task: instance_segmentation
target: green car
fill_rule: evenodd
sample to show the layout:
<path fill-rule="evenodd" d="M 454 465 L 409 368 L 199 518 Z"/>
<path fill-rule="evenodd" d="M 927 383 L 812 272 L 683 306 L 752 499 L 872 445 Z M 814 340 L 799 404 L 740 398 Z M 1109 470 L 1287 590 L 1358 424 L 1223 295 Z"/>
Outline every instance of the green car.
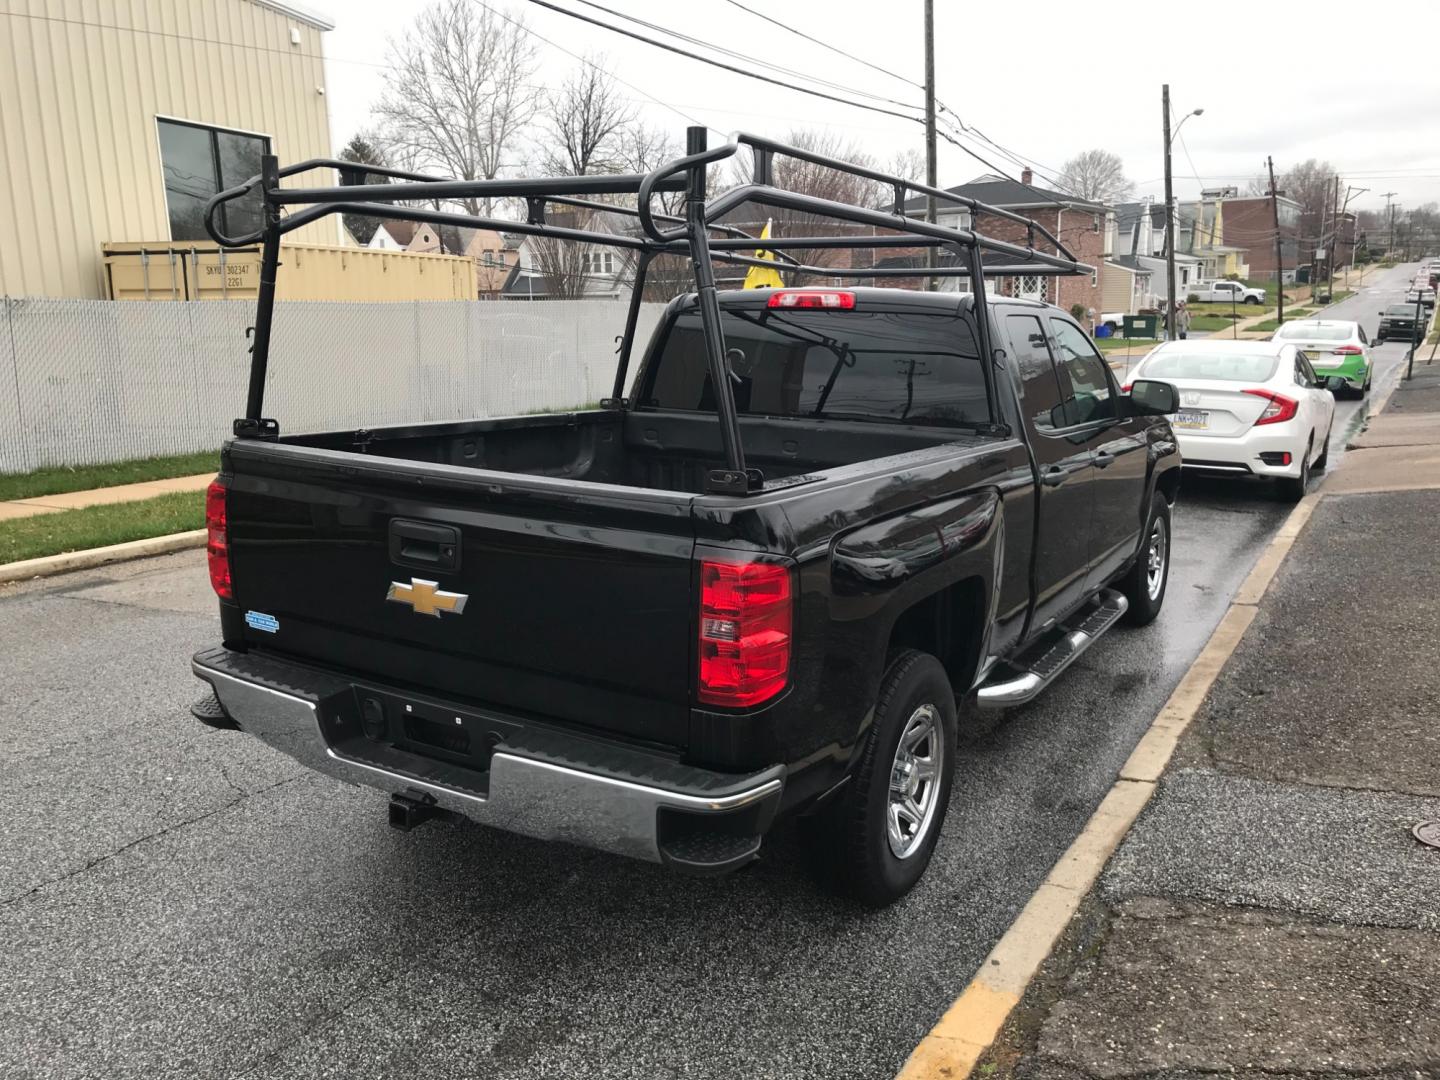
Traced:
<path fill-rule="evenodd" d="M 1288 322 L 1275 331 L 1272 340 L 1297 344 L 1305 351 L 1316 374 L 1322 379 L 1337 376 L 1345 381 L 1345 390 L 1353 396 L 1362 397 L 1370 390 L 1373 374 L 1373 365 L 1368 350 L 1370 343 L 1363 329 L 1356 321 L 1308 319 Z"/>

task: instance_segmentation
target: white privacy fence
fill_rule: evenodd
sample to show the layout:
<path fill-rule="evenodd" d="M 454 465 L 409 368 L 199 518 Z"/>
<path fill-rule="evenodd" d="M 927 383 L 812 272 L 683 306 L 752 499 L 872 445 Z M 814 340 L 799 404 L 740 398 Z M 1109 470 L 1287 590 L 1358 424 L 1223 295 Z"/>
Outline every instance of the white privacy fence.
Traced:
<path fill-rule="evenodd" d="M 596 402 L 611 393 L 626 304 L 610 301 L 475 302 L 281 302 L 276 305 L 264 412 L 279 421 L 282 433 L 462 419 L 566 408 Z M 0 317 L 0 473 L 50 466 L 93 464 L 218 448 L 244 410 L 249 364 L 247 329 L 255 320 L 253 302 L 126 302 L 50 299 L 5 299 Z M 633 369 L 664 305 L 642 304 Z"/>

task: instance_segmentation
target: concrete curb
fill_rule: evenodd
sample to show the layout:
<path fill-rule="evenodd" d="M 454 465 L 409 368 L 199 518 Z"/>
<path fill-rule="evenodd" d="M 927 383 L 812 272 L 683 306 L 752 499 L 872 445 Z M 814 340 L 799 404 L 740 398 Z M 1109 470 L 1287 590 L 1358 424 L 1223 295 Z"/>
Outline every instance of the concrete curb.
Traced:
<path fill-rule="evenodd" d="M 1258 613 L 1259 602 L 1323 495 L 1318 492 L 1306 496 L 1292 511 L 1241 586 L 1209 640 L 1133 750 L 1105 798 L 980 967 L 979 972 L 911 1054 L 896 1080 L 965 1080 L 997 1036 L 1078 907 L 1152 795 L 1179 741 L 1219 674 Z"/>
<path fill-rule="evenodd" d="M 0 584 L 4 584 L 98 567 L 114 563 L 202 547 L 206 544 L 207 530 L 201 529 L 96 548 L 48 556 L 0 565 Z"/>

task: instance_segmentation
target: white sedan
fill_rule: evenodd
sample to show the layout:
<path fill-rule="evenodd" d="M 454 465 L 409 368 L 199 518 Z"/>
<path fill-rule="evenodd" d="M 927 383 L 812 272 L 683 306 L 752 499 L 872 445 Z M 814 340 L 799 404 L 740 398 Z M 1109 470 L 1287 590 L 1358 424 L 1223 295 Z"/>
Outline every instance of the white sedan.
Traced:
<path fill-rule="evenodd" d="M 1297 501 L 1304 495 L 1312 468 L 1324 469 L 1335 408 L 1334 395 L 1311 366 L 1306 353 L 1292 343 L 1197 339 L 1168 342 L 1156 348 L 1130 373 L 1131 379 L 1154 379 L 1173 383 L 1179 392 L 1180 410 L 1170 420 L 1186 468 L 1217 473 L 1275 478 L 1284 496 Z"/>

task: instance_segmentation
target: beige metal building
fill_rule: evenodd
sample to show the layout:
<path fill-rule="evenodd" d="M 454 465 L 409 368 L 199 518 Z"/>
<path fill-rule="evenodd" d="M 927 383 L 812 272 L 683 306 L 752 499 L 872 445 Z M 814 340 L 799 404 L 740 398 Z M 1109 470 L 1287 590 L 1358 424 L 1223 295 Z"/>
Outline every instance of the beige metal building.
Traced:
<path fill-rule="evenodd" d="M 104 297 L 104 243 L 207 240 L 199 214 L 210 195 L 258 173 L 261 153 L 275 153 L 285 162 L 331 155 L 321 37 L 334 24 L 300 6 L 279 0 L 0 0 L 0 296 Z M 337 215 L 296 232 L 294 241 L 333 245 L 343 242 Z M 245 231 L 254 206 L 231 211 L 230 231 Z"/>

